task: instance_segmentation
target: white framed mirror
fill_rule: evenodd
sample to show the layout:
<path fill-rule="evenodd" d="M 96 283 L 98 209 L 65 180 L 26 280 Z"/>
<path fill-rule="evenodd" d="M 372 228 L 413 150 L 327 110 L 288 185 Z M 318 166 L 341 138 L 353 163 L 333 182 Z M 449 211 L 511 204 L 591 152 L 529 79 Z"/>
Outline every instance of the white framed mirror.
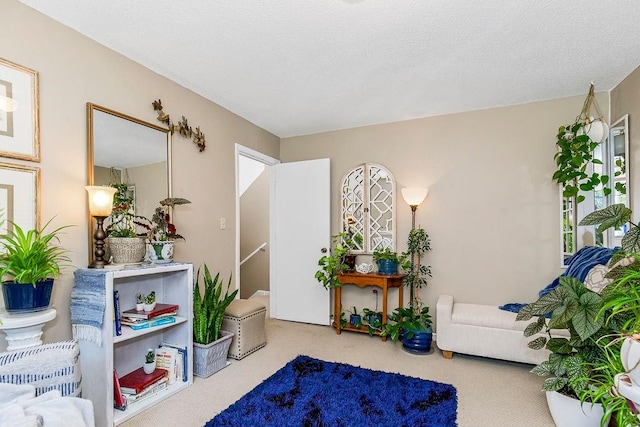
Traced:
<path fill-rule="evenodd" d="M 371 254 L 377 249 L 389 248 L 394 251 L 396 247 L 395 214 L 395 186 L 395 179 L 389 170 L 379 164 L 362 164 L 352 169 L 345 174 L 341 183 L 341 230 L 350 235 L 356 247 L 351 252 L 355 254 Z"/>
<path fill-rule="evenodd" d="M 630 159 L 629 144 L 629 123 L 628 113 L 624 116 L 612 123 L 609 132 L 609 137 L 607 141 L 607 159 L 610 178 L 609 184 L 611 189 L 608 204 L 624 204 L 627 208 L 631 208 L 630 199 L 632 194 L 630 186 L 630 163 L 627 161 Z M 627 230 L 614 230 L 610 228 L 607 231 L 608 247 L 621 246 L 621 240 Z"/>
<path fill-rule="evenodd" d="M 171 135 L 169 130 L 108 108 L 87 102 L 87 142 L 88 164 L 88 185 L 108 185 L 113 182 L 128 183 L 135 193 L 135 214 L 151 218 L 160 200 L 171 196 Z M 89 214 L 89 263 L 93 258 L 93 235 L 95 228 L 95 222 Z"/>

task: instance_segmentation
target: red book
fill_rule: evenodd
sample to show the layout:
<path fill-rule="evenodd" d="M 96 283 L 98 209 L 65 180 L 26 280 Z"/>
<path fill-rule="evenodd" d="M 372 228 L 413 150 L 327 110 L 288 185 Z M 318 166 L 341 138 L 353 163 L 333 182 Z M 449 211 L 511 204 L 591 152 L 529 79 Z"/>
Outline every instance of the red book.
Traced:
<path fill-rule="evenodd" d="M 127 405 L 125 400 L 122 394 L 116 370 L 114 369 L 113 373 L 114 391 L 114 408 L 121 410 L 126 410 Z"/>
<path fill-rule="evenodd" d="M 164 314 L 175 312 L 179 309 L 179 305 L 175 304 L 167 304 L 157 303 L 155 308 L 151 311 L 148 312 L 146 311 L 131 309 L 122 312 L 121 316 L 129 318 L 150 319 L 158 316 Z"/>
<path fill-rule="evenodd" d="M 137 394 L 144 390 L 147 387 L 153 384 L 169 374 L 165 369 L 156 369 L 150 374 L 146 374 L 143 368 L 141 367 L 119 379 L 121 392 L 129 394 Z"/>

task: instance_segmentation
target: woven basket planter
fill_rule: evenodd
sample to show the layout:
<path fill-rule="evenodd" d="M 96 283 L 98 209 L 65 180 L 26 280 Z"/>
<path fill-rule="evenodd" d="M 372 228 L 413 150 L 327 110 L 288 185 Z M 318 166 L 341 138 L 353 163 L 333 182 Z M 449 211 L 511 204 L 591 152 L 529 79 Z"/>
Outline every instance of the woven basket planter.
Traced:
<path fill-rule="evenodd" d="M 146 253 L 146 241 L 144 237 L 134 237 L 130 238 L 118 237 L 108 237 L 106 240 L 108 244 L 110 252 L 113 258 L 113 262 L 116 264 L 134 264 L 142 262 Z"/>
<path fill-rule="evenodd" d="M 234 333 L 222 330 L 220 332 L 221 337 L 217 340 L 207 345 L 199 344 L 194 342 L 194 351 L 193 355 L 194 361 L 194 375 L 205 378 L 210 376 L 214 373 L 226 366 L 228 352 Z"/>

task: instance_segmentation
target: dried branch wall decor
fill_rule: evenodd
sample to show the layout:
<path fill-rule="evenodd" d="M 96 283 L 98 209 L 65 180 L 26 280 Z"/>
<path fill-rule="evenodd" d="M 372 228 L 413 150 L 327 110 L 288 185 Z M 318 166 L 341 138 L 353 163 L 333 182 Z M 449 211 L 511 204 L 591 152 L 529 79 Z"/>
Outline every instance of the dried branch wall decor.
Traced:
<path fill-rule="evenodd" d="M 158 113 L 157 121 L 158 120 L 166 124 L 172 134 L 176 131 L 182 136 L 186 138 L 192 138 L 194 143 L 198 146 L 200 152 L 204 151 L 206 147 L 205 135 L 201 132 L 199 127 L 196 127 L 194 131 L 191 126 L 189 126 L 186 118 L 183 115 L 181 120 L 177 124 L 172 122 L 169 115 L 163 112 L 163 109 L 160 98 L 156 101 L 152 101 L 153 109 Z"/>

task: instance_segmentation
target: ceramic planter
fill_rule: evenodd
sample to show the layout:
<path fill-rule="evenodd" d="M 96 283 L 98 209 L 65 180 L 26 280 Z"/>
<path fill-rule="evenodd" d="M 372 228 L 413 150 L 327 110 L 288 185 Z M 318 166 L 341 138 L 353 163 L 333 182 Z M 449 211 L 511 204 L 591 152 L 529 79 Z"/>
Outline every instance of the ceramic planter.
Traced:
<path fill-rule="evenodd" d="M 357 327 L 362 323 L 361 316 L 362 315 L 356 314 L 352 314 L 350 315 L 349 324 L 352 326 Z"/>
<path fill-rule="evenodd" d="M 385 275 L 396 275 L 398 272 L 398 264 L 396 260 L 379 259 L 378 262 L 378 274 Z"/>
<path fill-rule="evenodd" d="M 143 261 L 146 251 L 146 242 L 144 237 L 108 237 L 107 240 L 110 252 L 114 263 L 117 264 L 137 264 Z"/>
<path fill-rule="evenodd" d="M 429 354 L 431 350 L 432 338 L 433 335 L 431 327 L 427 331 L 420 331 L 416 330 L 412 331 L 402 331 L 402 338 L 403 348 L 407 351 L 411 353 L 420 354 Z M 408 332 L 412 332 L 411 338 L 409 337 L 410 333 Z"/>
<path fill-rule="evenodd" d="M 221 330 L 219 339 L 209 344 L 204 345 L 193 342 L 194 350 L 193 356 L 194 370 L 194 375 L 205 378 L 211 375 L 226 366 L 227 356 L 233 335 L 233 333 L 227 331 Z"/>
<path fill-rule="evenodd" d="M 5 308 L 8 313 L 25 313 L 45 310 L 49 308 L 54 279 L 50 278 L 43 281 L 36 282 L 35 288 L 31 283 L 24 284 L 12 282 L 6 282 L 2 283 L 2 291 L 4 300 Z"/>
<path fill-rule="evenodd" d="M 152 241 L 151 245 L 153 249 L 153 257 L 155 257 L 154 262 L 159 263 L 167 263 L 172 261 L 173 257 L 174 241 Z"/>
<path fill-rule="evenodd" d="M 587 402 L 581 405 L 579 400 L 554 391 L 546 391 L 546 397 L 550 413 L 557 427 L 599 427 L 604 413 L 602 405 L 597 403 L 593 405 Z"/>
<path fill-rule="evenodd" d="M 154 361 L 155 362 L 145 363 L 144 362 L 143 369 L 146 374 L 150 374 L 153 373 L 156 368 L 156 362 Z"/>

